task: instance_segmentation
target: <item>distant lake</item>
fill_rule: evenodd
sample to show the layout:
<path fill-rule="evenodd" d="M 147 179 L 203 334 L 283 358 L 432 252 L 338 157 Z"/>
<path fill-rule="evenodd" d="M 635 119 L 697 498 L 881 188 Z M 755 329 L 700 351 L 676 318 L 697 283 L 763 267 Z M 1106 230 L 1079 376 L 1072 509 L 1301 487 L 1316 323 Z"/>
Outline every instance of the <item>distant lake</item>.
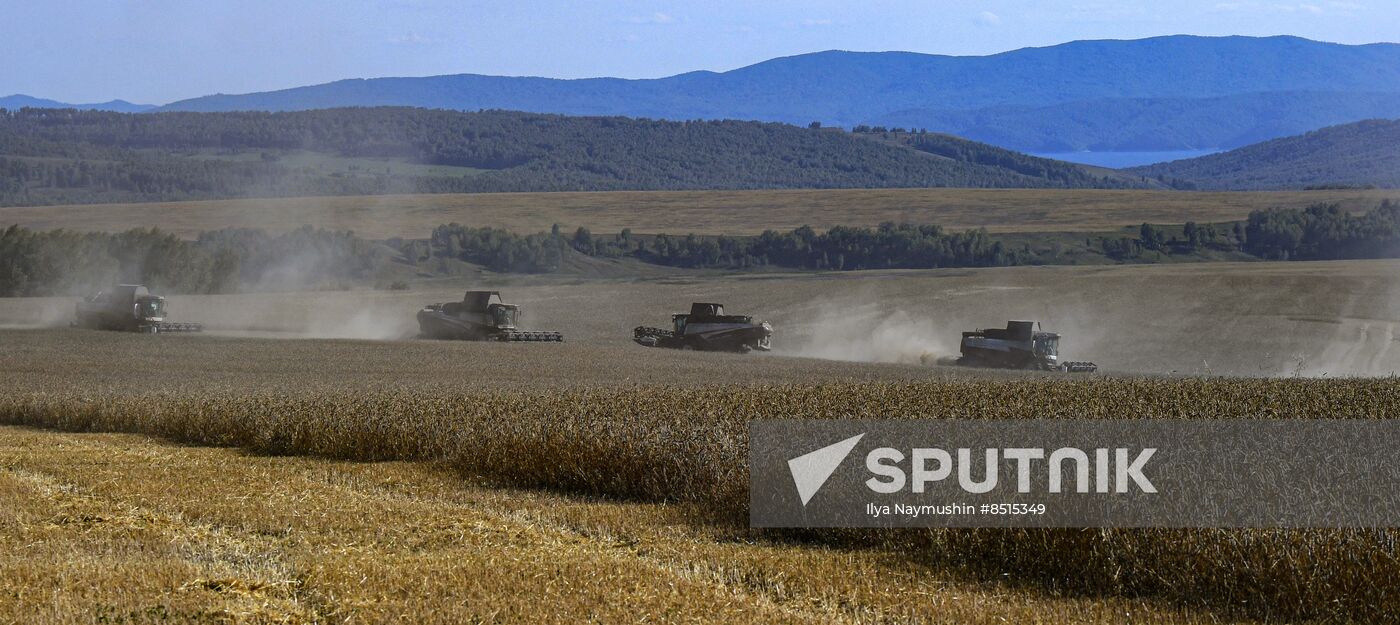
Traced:
<path fill-rule="evenodd" d="M 1201 150 L 1154 151 L 1144 152 L 1100 152 L 1088 151 L 1057 153 L 1031 153 L 1035 156 L 1090 165 L 1113 168 L 1129 167 L 1204 156 L 1221 152 L 1221 149 L 1205 149 Z"/>

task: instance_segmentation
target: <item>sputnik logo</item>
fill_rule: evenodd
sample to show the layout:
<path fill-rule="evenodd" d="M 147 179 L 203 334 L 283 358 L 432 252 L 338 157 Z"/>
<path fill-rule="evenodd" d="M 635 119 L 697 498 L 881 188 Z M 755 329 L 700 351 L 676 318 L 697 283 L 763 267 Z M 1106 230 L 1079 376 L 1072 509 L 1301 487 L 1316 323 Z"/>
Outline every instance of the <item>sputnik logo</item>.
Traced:
<path fill-rule="evenodd" d="M 803 506 L 805 507 L 853 449 L 866 434 L 858 435 L 789 460 L 788 465 Z"/>

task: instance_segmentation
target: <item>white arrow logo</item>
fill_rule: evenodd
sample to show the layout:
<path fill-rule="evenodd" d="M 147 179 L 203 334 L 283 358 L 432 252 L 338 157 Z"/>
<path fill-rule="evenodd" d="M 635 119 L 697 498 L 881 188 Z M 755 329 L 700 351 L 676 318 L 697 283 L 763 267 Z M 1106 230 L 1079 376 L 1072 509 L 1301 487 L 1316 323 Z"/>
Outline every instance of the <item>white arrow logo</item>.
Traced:
<path fill-rule="evenodd" d="M 788 464 L 804 508 L 848 455 L 865 434 L 858 435 L 789 460 Z"/>

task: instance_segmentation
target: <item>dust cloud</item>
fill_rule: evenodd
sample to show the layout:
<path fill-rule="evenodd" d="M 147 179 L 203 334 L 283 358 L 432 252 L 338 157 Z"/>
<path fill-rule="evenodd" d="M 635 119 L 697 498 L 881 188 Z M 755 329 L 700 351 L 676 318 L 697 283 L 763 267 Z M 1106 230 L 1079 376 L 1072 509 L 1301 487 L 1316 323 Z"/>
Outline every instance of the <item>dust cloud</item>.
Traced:
<path fill-rule="evenodd" d="M 815 307 L 810 313 L 790 319 L 783 328 L 784 334 L 791 333 L 789 348 L 775 347 L 776 354 L 844 361 L 915 364 L 931 364 L 956 360 L 959 335 L 955 329 L 941 327 L 927 316 L 885 307 L 874 301 L 849 301 L 842 303 L 826 302 Z"/>
<path fill-rule="evenodd" d="M 415 313 L 426 302 L 395 292 L 377 291 L 366 287 L 341 291 L 306 291 L 228 295 L 174 296 L 169 298 L 169 320 L 202 322 L 209 334 L 276 338 L 395 340 L 413 338 L 417 332 Z"/>
<path fill-rule="evenodd" d="M 0 298 L 0 329 L 30 329 L 66 327 L 74 320 L 75 304 L 78 298 L 52 297 L 37 297 L 33 298 Z"/>

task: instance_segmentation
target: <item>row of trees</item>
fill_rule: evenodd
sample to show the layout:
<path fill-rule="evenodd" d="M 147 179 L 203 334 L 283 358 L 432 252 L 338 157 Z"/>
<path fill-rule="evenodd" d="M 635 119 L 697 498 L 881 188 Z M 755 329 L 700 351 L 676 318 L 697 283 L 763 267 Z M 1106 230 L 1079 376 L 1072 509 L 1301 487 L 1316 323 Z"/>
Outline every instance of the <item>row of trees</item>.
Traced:
<path fill-rule="evenodd" d="M 398 256 L 398 251 L 358 238 L 350 233 L 304 228 L 274 236 L 259 230 L 231 229 L 206 232 L 190 242 L 158 229 L 135 229 L 118 233 L 79 233 L 65 230 L 37 231 L 15 226 L 0 231 L 0 296 L 76 295 L 116 283 L 140 283 L 161 291 L 177 293 L 221 293 L 247 289 L 273 289 L 318 287 L 366 278 L 376 268 Z"/>
<path fill-rule="evenodd" d="M 1177 231 L 1146 223 L 1142 224 L 1137 237 L 1100 238 L 1101 252 L 1115 261 L 1142 259 L 1147 251 L 1162 254 L 1193 254 L 1208 250 L 1233 251 L 1268 260 L 1325 260 L 1400 257 L 1400 202 L 1386 199 L 1375 208 L 1360 215 L 1349 214 L 1336 204 L 1316 204 L 1303 209 L 1274 208 L 1252 212 L 1244 222 L 1237 222 L 1229 226 L 1188 222 Z"/>
<path fill-rule="evenodd" d="M 747 238 L 720 237 L 700 238 L 693 235 L 678 239 L 660 235 L 637 255 L 643 259 L 662 264 L 687 267 L 721 267 L 736 268 L 769 265 L 791 268 L 848 270 L 871 269 L 997 266 L 1026 263 L 1032 259 L 1020 250 L 1012 250 L 983 231 L 948 232 L 937 226 L 887 223 L 875 228 L 834 227 L 820 235 L 807 225 L 788 232 L 766 231 L 757 237 Z"/>
<path fill-rule="evenodd" d="M 542 233 L 523 236 L 498 228 L 473 228 L 454 223 L 435 227 L 428 242 L 430 256 L 456 259 L 484 266 L 494 271 L 524 273 L 550 273 L 560 269 L 567 242 L 556 232 L 547 235 Z"/>
<path fill-rule="evenodd" d="M 1036 257 L 1023 249 L 1011 249 L 982 230 L 948 232 L 938 226 L 885 223 L 876 228 L 836 227 L 819 234 L 807 225 L 788 232 L 767 231 L 755 237 L 707 236 L 688 235 L 679 237 L 662 234 L 647 237 L 635 236 L 628 229 L 612 237 L 595 236 L 584 227 L 567 236 L 556 227 L 550 232 L 523 236 L 492 228 L 473 228 L 454 223 L 435 228 L 430 239 L 430 255 L 481 264 L 493 270 L 538 273 L 556 271 L 566 254 L 575 253 L 599 257 L 633 257 L 649 263 L 691 268 L 744 268 L 769 265 L 789 268 L 850 270 L 861 269 L 996 266 L 1033 262 Z"/>
<path fill-rule="evenodd" d="M 0 232 L 0 296 L 74 294 L 117 282 L 138 282 L 166 292 L 218 293 L 246 289 L 304 288 L 363 281 L 396 261 L 432 272 L 432 263 L 446 258 L 476 264 L 498 272 L 545 273 L 559 271 L 570 255 L 635 258 L 640 261 L 676 267 L 740 269 L 767 266 L 801 269 L 836 270 L 1001 266 L 1060 262 L 1059 252 L 1039 253 L 1027 245 L 1011 246 L 981 230 L 951 232 L 937 226 L 885 223 L 875 228 L 835 227 L 821 234 L 806 226 L 786 232 L 769 230 L 755 237 L 635 235 L 628 229 L 611 236 L 595 235 L 585 228 L 520 235 L 498 228 L 473 228 L 454 223 L 435 227 L 426 240 L 366 241 L 350 233 L 304 228 L 277 235 L 254 229 L 228 229 L 204 232 L 191 242 L 154 228 L 110 234 L 28 230 L 14 225 Z M 1363 215 L 1350 215 L 1335 205 L 1257 211 L 1233 227 L 1189 222 L 1178 230 L 1143 223 L 1136 237 L 1102 237 L 1097 252 L 1117 261 L 1154 260 L 1177 254 L 1194 254 L 1209 250 L 1244 253 L 1264 259 L 1285 260 L 1400 257 L 1400 203 L 1386 201 Z"/>
<path fill-rule="evenodd" d="M 1303 209 L 1273 209 L 1255 212 L 1250 215 L 1244 228 L 1243 251 L 1266 259 L 1299 260 L 1360 258 L 1390 258 L 1400 256 L 1400 203 L 1386 199 L 1376 208 L 1361 215 L 1351 215 L 1334 204 L 1319 204 Z"/>

